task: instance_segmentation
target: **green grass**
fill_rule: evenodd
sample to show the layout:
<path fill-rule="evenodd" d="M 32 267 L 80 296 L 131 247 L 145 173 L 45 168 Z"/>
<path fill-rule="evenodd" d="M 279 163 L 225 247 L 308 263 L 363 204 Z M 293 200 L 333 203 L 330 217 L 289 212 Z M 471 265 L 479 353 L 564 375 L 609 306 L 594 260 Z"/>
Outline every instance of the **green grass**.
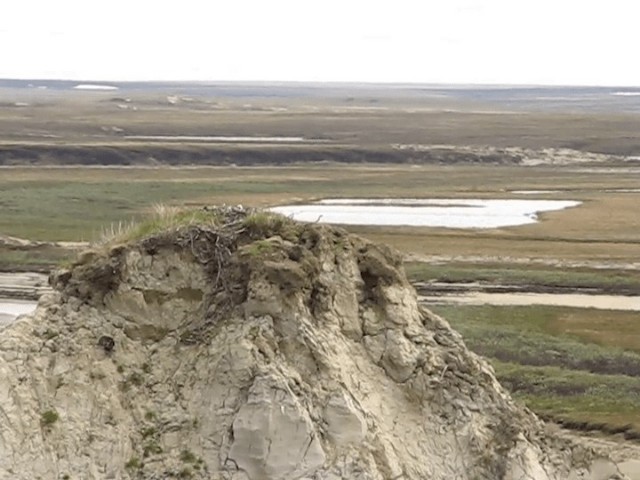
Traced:
<path fill-rule="evenodd" d="M 444 265 L 436 265 L 424 263 L 411 262 L 404 265 L 410 281 L 421 282 L 435 281 L 455 283 L 478 282 L 490 283 L 500 285 L 508 285 L 534 287 L 549 287 L 572 288 L 597 289 L 605 291 L 640 293 L 640 275 L 634 270 L 552 267 L 540 265 L 504 264 L 448 263 Z"/>
<path fill-rule="evenodd" d="M 513 307 L 484 305 L 485 306 L 433 306 L 432 310 L 448 319 L 452 326 L 462 334 L 468 347 L 480 355 L 502 361 L 534 366 L 554 366 L 605 374 L 621 374 L 640 377 L 640 350 L 631 351 L 620 348 L 617 339 L 610 342 L 603 341 L 601 345 L 595 344 L 579 332 L 563 331 L 562 322 L 571 315 L 579 315 L 583 318 L 591 317 L 599 320 L 606 318 L 612 321 L 630 318 L 634 316 L 628 312 L 605 311 L 544 306 Z"/>
<path fill-rule="evenodd" d="M 461 333 L 470 349 L 488 358 L 494 367 L 499 381 L 519 399 L 523 401 L 535 412 L 576 428 L 615 431 L 631 424 L 628 435 L 640 434 L 640 342 L 636 341 L 640 333 L 640 323 L 635 312 L 615 311 L 546 306 L 530 306 L 522 307 L 482 305 L 478 306 L 431 306 L 432 310 L 446 318 L 454 328 Z M 636 342 L 621 345 L 621 336 Z M 577 318 L 579 328 L 574 328 Z M 616 325 L 626 325 L 626 329 Z"/>
<path fill-rule="evenodd" d="M 28 250 L 17 250 L 2 246 L 0 246 L 0 271 L 14 271 L 18 270 L 29 271 L 39 271 L 48 272 L 52 266 L 71 261 L 76 256 L 76 252 L 70 249 L 56 247 L 44 246 Z"/>
<path fill-rule="evenodd" d="M 197 461 L 197 457 L 189 450 L 182 450 L 180 456 L 181 461 L 185 463 L 196 463 Z"/>
<path fill-rule="evenodd" d="M 218 220 L 218 215 L 215 211 L 211 211 L 202 209 L 184 209 L 158 204 L 153 207 L 153 211 L 143 219 L 137 222 L 133 221 L 126 223 L 121 222 L 116 225 L 112 225 L 104 231 L 99 243 L 113 244 L 114 243 L 126 243 L 140 240 L 147 237 L 163 232 L 173 230 L 191 225 L 208 225 L 212 226 L 216 224 Z"/>
<path fill-rule="evenodd" d="M 48 410 L 42 413 L 40 422 L 43 427 L 50 427 L 54 424 L 59 420 L 59 414 L 54 410 Z"/>
<path fill-rule="evenodd" d="M 498 379 L 517 398 L 523 401 L 533 410 L 541 415 L 568 423 L 573 422 L 582 428 L 606 430 L 614 430 L 630 425 L 636 432 L 640 432 L 640 378 L 621 375 L 601 375 L 555 367 L 536 367 L 493 361 L 493 363 Z"/>
<path fill-rule="evenodd" d="M 563 339 L 569 341 L 598 346 L 617 352 L 622 349 L 640 354 L 640 324 L 637 312 L 631 311 L 606 310 L 534 305 L 526 306 L 497 306 L 491 305 L 469 306 L 449 306 L 437 305 L 431 307 L 434 311 L 443 316 L 457 329 L 466 334 L 469 342 L 477 330 L 479 340 L 503 333 L 519 332 L 525 335 L 544 335 Z"/>
<path fill-rule="evenodd" d="M 0 217 L 0 232 L 34 240 L 80 240 L 91 241 L 97 239 L 103 230 L 113 224 L 126 223 L 132 220 L 141 220 L 153 205 L 159 203 L 174 204 L 227 191 L 256 193 L 277 190 L 279 186 L 252 183 L 211 185 L 206 183 L 156 182 L 144 182 L 128 183 L 124 175 L 122 181 L 105 183 L 63 182 L 3 182 L 0 191 L 0 206 L 2 210 Z"/>
<path fill-rule="evenodd" d="M 143 464 L 141 460 L 137 457 L 131 457 L 125 464 L 125 468 L 128 470 L 137 470 L 142 468 Z"/>

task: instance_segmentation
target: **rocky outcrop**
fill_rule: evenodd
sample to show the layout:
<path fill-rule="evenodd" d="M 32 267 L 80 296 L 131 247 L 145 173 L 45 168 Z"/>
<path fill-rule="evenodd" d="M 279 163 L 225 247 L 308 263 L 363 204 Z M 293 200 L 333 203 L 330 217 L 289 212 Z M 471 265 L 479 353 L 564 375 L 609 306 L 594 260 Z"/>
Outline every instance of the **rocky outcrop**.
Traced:
<path fill-rule="evenodd" d="M 607 479 L 617 472 L 615 464 L 569 441 L 549 434 L 535 415 L 513 402 L 495 378 L 489 364 L 466 349 L 462 339 L 444 320 L 420 307 L 402 271 L 400 257 L 392 251 L 328 226 L 296 224 L 274 214 L 215 213 L 215 225 L 177 228 L 125 245 L 104 248 L 84 256 L 74 267 L 51 278 L 56 291 L 44 297 L 35 313 L 0 331 L 0 479 L 151 479 L 184 478 L 249 480 L 426 479 Z"/>

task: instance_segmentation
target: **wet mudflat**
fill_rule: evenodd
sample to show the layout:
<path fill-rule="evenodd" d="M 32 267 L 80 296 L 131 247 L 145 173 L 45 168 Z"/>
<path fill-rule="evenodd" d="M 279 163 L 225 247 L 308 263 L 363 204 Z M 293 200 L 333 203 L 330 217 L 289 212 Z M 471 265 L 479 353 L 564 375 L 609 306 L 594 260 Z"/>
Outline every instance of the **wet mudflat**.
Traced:
<path fill-rule="evenodd" d="M 538 213 L 565 209 L 578 206 L 582 202 L 563 200 L 480 199 L 327 199 L 309 204 L 279 206 L 271 209 L 300 221 L 355 225 L 400 226 L 419 226 L 461 229 L 487 229 L 532 224 L 538 221 Z"/>

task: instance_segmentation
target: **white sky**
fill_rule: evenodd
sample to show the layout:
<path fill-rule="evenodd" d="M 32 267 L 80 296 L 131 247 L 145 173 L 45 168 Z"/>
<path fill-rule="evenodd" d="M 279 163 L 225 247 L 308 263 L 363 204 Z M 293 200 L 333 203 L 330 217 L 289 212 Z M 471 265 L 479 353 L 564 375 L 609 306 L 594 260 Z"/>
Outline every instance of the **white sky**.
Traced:
<path fill-rule="evenodd" d="M 87 0 L 0 0 L 0 78 L 51 78 L 117 80 L 273 80 L 531 84 L 614 85 L 640 86 L 640 1 L 633 0 L 327 0 L 313 2 L 301 0 L 111 0 L 99 2 Z"/>

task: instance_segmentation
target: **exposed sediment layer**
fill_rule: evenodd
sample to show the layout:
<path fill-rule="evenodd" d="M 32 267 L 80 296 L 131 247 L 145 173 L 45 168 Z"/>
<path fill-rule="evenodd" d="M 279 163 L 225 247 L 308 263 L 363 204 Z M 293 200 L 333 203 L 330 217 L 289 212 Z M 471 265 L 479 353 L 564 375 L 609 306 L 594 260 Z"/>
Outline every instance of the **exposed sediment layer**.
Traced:
<path fill-rule="evenodd" d="M 620 473 L 617 464 L 602 454 L 548 432 L 543 422 L 513 400 L 498 383 L 488 363 L 468 350 L 446 321 L 421 307 L 402 270 L 399 254 L 332 227 L 299 224 L 272 214 L 222 210 L 211 212 L 213 223 L 176 228 L 142 239 L 85 254 L 71 269 L 59 272 L 51 279 L 56 292 L 43 296 L 37 311 L 0 330 L 0 439 L 0 479 L 68 478 L 186 478 L 247 480 L 322 479 L 459 479 L 606 480 Z"/>

